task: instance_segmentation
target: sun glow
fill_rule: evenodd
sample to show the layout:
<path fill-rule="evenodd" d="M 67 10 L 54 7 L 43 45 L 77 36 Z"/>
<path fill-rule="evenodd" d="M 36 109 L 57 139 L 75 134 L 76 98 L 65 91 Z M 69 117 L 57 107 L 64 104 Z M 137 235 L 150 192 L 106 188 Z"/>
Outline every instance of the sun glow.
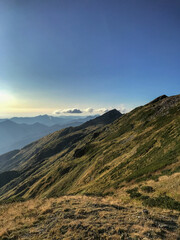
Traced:
<path fill-rule="evenodd" d="M 3 108 L 14 105 L 14 104 L 16 101 L 15 102 L 15 97 L 10 93 L 9 92 L 0 90 L 0 107 Z"/>

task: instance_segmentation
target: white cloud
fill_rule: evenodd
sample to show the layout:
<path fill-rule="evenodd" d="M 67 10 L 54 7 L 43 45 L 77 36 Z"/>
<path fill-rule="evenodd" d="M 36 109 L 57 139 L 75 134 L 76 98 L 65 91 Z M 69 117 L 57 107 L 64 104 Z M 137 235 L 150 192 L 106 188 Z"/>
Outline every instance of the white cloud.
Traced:
<path fill-rule="evenodd" d="M 92 108 L 88 108 L 84 110 L 84 112 L 91 113 L 95 112 L 94 111 L 94 109 Z"/>
<path fill-rule="evenodd" d="M 63 110 L 63 113 L 78 114 L 82 113 L 83 112 L 79 109 L 74 108 L 74 109 Z"/>
<path fill-rule="evenodd" d="M 52 113 L 56 115 L 57 115 L 61 114 L 61 111 L 57 110 L 56 110 Z"/>
<path fill-rule="evenodd" d="M 59 110 L 55 110 L 53 114 L 59 115 L 62 114 L 79 114 L 83 113 L 80 109 L 74 108 L 72 109 L 67 109 Z"/>
<path fill-rule="evenodd" d="M 127 108 L 123 105 L 125 104 L 123 104 L 119 105 L 120 106 L 116 109 L 119 111 L 123 114 L 124 114 L 130 111 L 131 110 L 133 109 Z"/>
<path fill-rule="evenodd" d="M 103 114 L 109 111 L 109 109 L 105 108 L 99 108 L 101 109 L 97 109 L 96 111 L 101 114 Z"/>
<path fill-rule="evenodd" d="M 113 109 L 117 109 L 119 111 L 124 114 L 125 113 L 129 112 L 131 109 L 126 108 L 124 105 L 125 104 L 121 104 L 117 107 L 101 108 L 97 109 L 90 107 L 85 109 L 73 108 L 63 109 L 55 110 L 53 114 L 56 115 L 72 114 L 85 115 L 83 116 L 88 115 L 94 115 L 98 114 L 101 115 Z"/>

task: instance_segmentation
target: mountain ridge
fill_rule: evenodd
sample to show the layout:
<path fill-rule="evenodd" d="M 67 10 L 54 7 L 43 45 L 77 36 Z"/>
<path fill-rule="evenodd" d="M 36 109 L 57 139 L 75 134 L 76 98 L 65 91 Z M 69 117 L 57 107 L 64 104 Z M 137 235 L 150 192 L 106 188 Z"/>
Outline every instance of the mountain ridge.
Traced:
<path fill-rule="evenodd" d="M 149 196 L 148 204 L 150 204 L 151 198 L 160 199 L 175 199 L 167 201 L 180 201 L 179 186 L 169 187 L 166 198 L 160 198 L 160 196 L 165 190 L 169 186 L 161 176 L 166 176 L 170 185 L 175 177 L 177 182 L 179 178 L 180 160 L 180 148 L 179 144 L 180 132 L 180 95 L 160 99 L 135 109 L 130 112 L 119 117 L 111 123 L 103 126 L 100 124 L 96 126 L 91 125 L 83 129 L 80 127 L 64 129 L 49 135 L 32 144 L 19 152 L 10 159 L 18 162 L 15 166 L 6 170 L 19 172 L 20 176 L 0 188 L 0 198 L 4 199 L 16 197 L 22 197 L 26 199 L 38 196 L 41 197 L 55 197 L 63 195 L 81 194 L 103 196 L 111 194 L 116 195 L 130 190 L 133 186 L 137 188 L 132 194 L 130 191 L 131 196 L 142 196 L 141 201 L 145 201 L 143 198 L 144 194 L 139 191 L 141 185 L 148 186 L 150 180 L 154 192 Z"/>
<path fill-rule="evenodd" d="M 47 125 L 43 124 L 40 118 L 44 116 L 39 116 L 31 118 L 17 118 L 20 122 L 12 120 L 16 118 L 9 119 L 5 119 L 0 121 L 0 140 L 1 144 L 0 149 L 0 154 L 2 154 L 15 149 L 24 147 L 26 145 L 36 140 L 40 139 L 40 138 L 58 130 L 72 126 L 78 126 L 85 122 L 87 120 L 93 119 L 96 116 L 87 117 L 80 119 L 78 117 L 76 121 L 74 117 L 64 118 L 51 117 L 47 115 L 48 119 L 49 120 L 51 124 Z M 22 119 L 28 119 L 28 121 L 31 121 L 31 124 L 27 123 Z M 54 120 L 55 125 L 52 125 L 52 124 Z M 59 123 L 61 123 L 62 124 L 60 126 Z M 63 126 L 62 123 L 64 124 Z"/>
<path fill-rule="evenodd" d="M 23 123 L 32 125 L 33 124 L 37 122 L 38 122 L 44 125 L 48 126 L 52 126 L 56 124 L 63 126 L 67 124 L 71 124 L 74 122 L 78 122 L 82 123 L 86 121 L 94 118 L 98 116 L 99 115 L 85 116 L 53 116 L 45 114 L 46 115 L 40 115 L 32 117 L 14 117 L 10 118 L 0 119 L 0 122 L 7 120 L 9 120 L 19 124 L 23 124 Z"/>

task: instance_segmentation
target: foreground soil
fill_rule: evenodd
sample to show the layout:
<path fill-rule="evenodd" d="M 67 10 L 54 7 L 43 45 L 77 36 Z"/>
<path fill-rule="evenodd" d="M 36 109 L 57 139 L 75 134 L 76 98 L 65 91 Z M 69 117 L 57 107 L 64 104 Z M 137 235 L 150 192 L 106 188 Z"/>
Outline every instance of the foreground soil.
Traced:
<path fill-rule="evenodd" d="M 125 204 L 117 200 L 109 198 L 103 198 L 79 196 L 67 196 L 67 197 L 44 199 L 35 199 L 24 202 L 15 203 L 0 205 L 0 239 L 4 240 L 29 239 L 36 239 L 43 240 L 47 239 L 51 240 L 66 239 L 70 240 L 99 239 L 109 239 L 113 240 L 118 239 L 123 239 L 127 240 L 136 239 L 159 239 L 180 240 L 180 212 L 169 210 L 164 210 L 156 208 L 151 209 L 143 207 L 139 205 L 135 205 L 131 203 Z"/>

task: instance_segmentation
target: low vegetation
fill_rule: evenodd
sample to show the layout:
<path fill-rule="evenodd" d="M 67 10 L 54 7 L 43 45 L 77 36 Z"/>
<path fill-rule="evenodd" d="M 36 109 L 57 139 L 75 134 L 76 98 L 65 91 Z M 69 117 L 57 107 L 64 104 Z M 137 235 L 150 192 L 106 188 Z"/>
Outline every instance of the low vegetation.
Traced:
<path fill-rule="evenodd" d="M 180 221 L 178 212 L 174 211 L 174 212 L 166 210 L 160 211 L 148 208 L 145 209 L 137 205 L 128 204 L 120 200 L 110 197 L 105 198 L 97 197 L 73 196 L 65 196 L 60 198 L 40 199 L 35 199 L 24 202 L 11 203 L 2 205 L 0 205 L 0 239 L 5 240 L 16 239 L 20 240 L 29 239 L 33 240 L 58 239 L 85 239 L 89 240 L 98 239 L 130 239 L 134 240 L 137 239 L 141 240 L 146 239 L 178 239 L 180 229 L 179 227 Z"/>
<path fill-rule="evenodd" d="M 163 196 L 159 196 L 154 198 L 148 198 L 143 201 L 143 203 L 145 206 L 154 207 L 158 207 L 163 208 L 176 210 L 180 211 L 180 202 L 176 201 L 170 197 L 169 197 L 165 195 L 161 195 Z"/>
<path fill-rule="evenodd" d="M 168 196 L 164 194 L 160 195 L 157 197 L 152 197 L 148 195 L 145 195 L 141 193 L 138 191 L 138 187 L 137 187 L 127 190 L 127 192 L 132 199 L 141 200 L 143 205 L 145 206 L 163 208 L 170 209 L 180 211 L 180 202 L 179 202 Z M 150 193 L 154 192 L 154 189 L 152 187 L 148 186 L 143 186 L 141 189 L 141 190 L 147 192 L 145 193 Z"/>

